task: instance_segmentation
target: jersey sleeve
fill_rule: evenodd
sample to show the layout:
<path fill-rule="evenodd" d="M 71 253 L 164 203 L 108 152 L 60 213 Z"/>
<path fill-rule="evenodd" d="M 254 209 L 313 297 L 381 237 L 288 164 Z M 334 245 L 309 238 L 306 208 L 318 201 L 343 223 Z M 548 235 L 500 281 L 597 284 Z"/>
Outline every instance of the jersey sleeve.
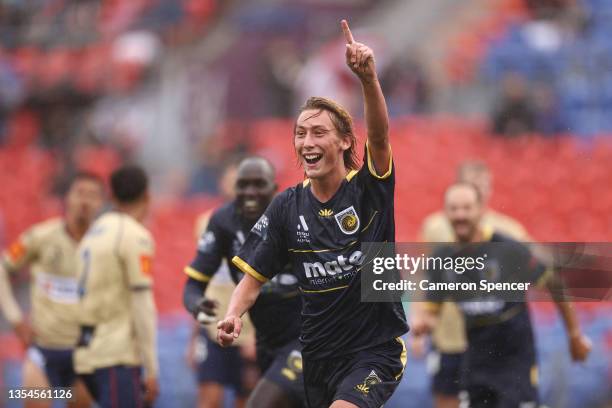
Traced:
<path fill-rule="evenodd" d="M 190 277 L 201 282 L 208 282 L 214 275 L 221 264 L 223 258 L 227 252 L 227 240 L 222 228 L 219 214 L 217 211 L 211 218 L 206 229 L 198 240 L 196 255 L 190 264 L 184 268 L 184 272 Z"/>
<path fill-rule="evenodd" d="M 23 233 L 12 243 L 3 251 L 1 260 L 4 267 L 10 272 L 14 272 L 23 267 L 37 257 L 38 251 L 38 234 L 39 236 L 36 225 Z"/>
<path fill-rule="evenodd" d="M 539 285 L 546 282 L 549 277 L 552 270 L 549 270 L 544 263 L 537 258 L 528 247 L 522 243 L 516 242 L 512 242 L 515 247 L 514 253 L 516 251 L 516 261 L 518 266 L 515 270 L 516 275 L 513 280 L 520 282 L 530 282 Z"/>
<path fill-rule="evenodd" d="M 395 180 L 395 173 L 393 157 L 391 153 L 387 167 L 387 171 L 382 175 L 378 175 L 375 168 L 373 160 L 370 153 L 368 143 L 366 143 L 364 153 L 363 165 L 359 171 L 357 171 L 356 176 L 360 183 L 366 186 L 364 187 L 372 197 L 379 197 L 383 200 L 388 201 L 392 201 L 393 199 Z M 352 174 L 349 174 L 349 178 L 351 178 Z"/>
<path fill-rule="evenodd" d="M 371 155 L 369 146 L 366 141 L 364 156 L 364 167 L 367 168 L 367 172 L 368 176 L 378 181 L 390 180 L 394 174 L 394 165 L 392 152 L 389 158 L 389 161 L 386 167 L 386 172 L 381 175 L 377 174 L 373 159 Z"/>
<path fill-rule="evenodd" d="M 286 226 L 288 222 L 286 210 L 286 192 L 275 198 L 264 213 L 250 231 L 242 248 L 232 261 L 241 271 L 264 283 L 271 279 L 283 270 L 288 258 L 287 251 Z"/>
<path fill-rule="evenodd" d="M 152 265 L 155 248 L 153 239 L 149 233 L 145 231 L 137 231 L 133 229 L 124 235 L 122 240 L 120 249 L 122 258 L 125 266 L 128 284 L 132 290 L 151 288 L 153 282 Z"/>

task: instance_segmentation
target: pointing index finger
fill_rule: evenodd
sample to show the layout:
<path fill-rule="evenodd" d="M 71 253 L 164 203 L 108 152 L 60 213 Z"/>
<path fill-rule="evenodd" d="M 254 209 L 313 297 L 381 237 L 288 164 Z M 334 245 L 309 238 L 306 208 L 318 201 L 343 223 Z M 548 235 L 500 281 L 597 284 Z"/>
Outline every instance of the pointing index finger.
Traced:
<path fill-rule="evenodd" d="M 354 40 L 347 21 L 344 19 L 342 20 L 341 21 L 341 25 L 347 44 L 353 44 Z"/>

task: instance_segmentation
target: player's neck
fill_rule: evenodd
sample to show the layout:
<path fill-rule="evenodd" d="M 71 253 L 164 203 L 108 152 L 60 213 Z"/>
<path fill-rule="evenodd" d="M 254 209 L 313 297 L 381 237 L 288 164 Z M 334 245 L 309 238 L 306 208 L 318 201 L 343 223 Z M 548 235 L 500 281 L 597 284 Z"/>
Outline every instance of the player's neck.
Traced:
<path fill-rule="evenodd" d="M 480 226 L 472 237 L 469 242 L 472 243 L 484 242 L 485 234 L 482 228 Z"/>
<path fill-rule="evenodd" d="M 346 171 L 343 166 L 342 170 L 339 170 L 331 172 L 324 177 L 315 179 L 311 179 L 311 191 L 317 200 L 324 203 L 330 200 L 338 190 L 346 176 Z"/>
<path fill-rule="evenodd" d="M 124 204 L 122 205 L 116 205 L 116 211 L 127 215 L 133 218 L 140 223 L 142 223 L 144 219 L 144 215 L 145 211 L 142 205 L 138 204 L 128 205 Z"/>
<path fill-rule="evenodd" d="M 89 225 L 83 225 L 75 220 L 66 219 L 66 230 L 68 234 L 74 241 L 79 242 L 88 230 Z"/>

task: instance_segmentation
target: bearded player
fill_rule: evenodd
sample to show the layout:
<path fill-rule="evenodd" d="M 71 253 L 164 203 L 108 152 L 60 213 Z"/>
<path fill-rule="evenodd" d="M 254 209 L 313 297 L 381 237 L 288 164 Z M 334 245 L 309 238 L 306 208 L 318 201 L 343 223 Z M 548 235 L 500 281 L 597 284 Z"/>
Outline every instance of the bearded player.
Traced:
<path fill-rule="evenodd" d="M 361 82 L 364 99 L 367 136 L 363 165 L 359 168 L 355 155 L 356 141 L 350 115 L 334 101 L 318 97 L 309 98 L 301 111 L 294 126 L 294 149 L 308 179 L 277 196 L 250 232 L 243 247 L 233 261 L 246 275 L 234 291 L 226 317 L 217 325 L 220 344 L 228 345 L 241 334 L 241 317 L 255 302 L 263 284 L 280 272 L 285 264 L 291 263 L 303 296 L 301 339 L 306 399 L 309 407 L 380 407 L 389 399 L 402 378 L 405 361 L 405 347 L 400 337 L 409 330 L 401 303 L 362 303 L 360 267 L 364 260 L 361 242 L 393 242 L 395 238 L 394 211 L 394 170 L 388 133 L 388 113 L 375 68 L 374 54 L 370 48 L 354 41 L 346 20 L 341 22 L 346 40 L 346 63 Z"/>
<path fill-rule="evenodd" d="M 467 347 L 463 361 L 461 388 L 467 391 L 467 401 L 462 405 L 474 408 L 509 408 L 538 406 L 536 354 L 533 331 L 524 293 L 517 293 L 511 298 L 495 292 L 473 298 L 456 291 L 435 295 L 428 291 L 431 302 L 425 307 L 426 313 L 413 321 L 413 329 L 416 336 L 435 328 L 442 300 L 456 300 L 465 319 Z M 546 285 L 555 301 L 567 330 L 569 349 L 574 361 L 583 361 L 589 354 L 591 347 L 590 340 L 583 335 L 571 305 L 565 298 L 562 284 L 558 277 L 548 272 L 545 266 L 533 255 L 528 247 L 501 234 L 482 222 L 485 206 L 478 188 L 469 183 L 459 182 L 449 187 L 445 195 L 445 214 L 453 230 L 455 245 L 445 244 L 434 252 L 433 256 L 441 259 L 470 257 L 474 259 L 484 257 L 484 269 L 457 273 L 450 269 L 435 269 L 428 271 L 430 280 L 440 282 L 455 282 L 462 278 L 475 283 L 485 276 L 488 281 L 500 282 L 527 281 Z"/>

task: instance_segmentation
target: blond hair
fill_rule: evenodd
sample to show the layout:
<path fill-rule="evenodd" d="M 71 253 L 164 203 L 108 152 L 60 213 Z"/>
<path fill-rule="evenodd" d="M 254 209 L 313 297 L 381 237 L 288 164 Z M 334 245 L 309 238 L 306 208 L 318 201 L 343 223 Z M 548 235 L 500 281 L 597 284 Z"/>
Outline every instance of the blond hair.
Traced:
<path fill-rule="evenodd" d="M 322 97 L 310 97 L 300 109 L 298 115 L 307 110 L 312 110 L 327 111 L 335 128 L 340 136 L 348 138 L 350 142 L 350 147 L 343 152 L 344 165 L 347 170 L 353 170 L 358 168 L 358 162 L 356 150 L 357 141 L 354 133 L 352 117 L 344 108 L 334 101 L 330 99 Z M 295 126 L 294 127 L 295 134 Z"/>

